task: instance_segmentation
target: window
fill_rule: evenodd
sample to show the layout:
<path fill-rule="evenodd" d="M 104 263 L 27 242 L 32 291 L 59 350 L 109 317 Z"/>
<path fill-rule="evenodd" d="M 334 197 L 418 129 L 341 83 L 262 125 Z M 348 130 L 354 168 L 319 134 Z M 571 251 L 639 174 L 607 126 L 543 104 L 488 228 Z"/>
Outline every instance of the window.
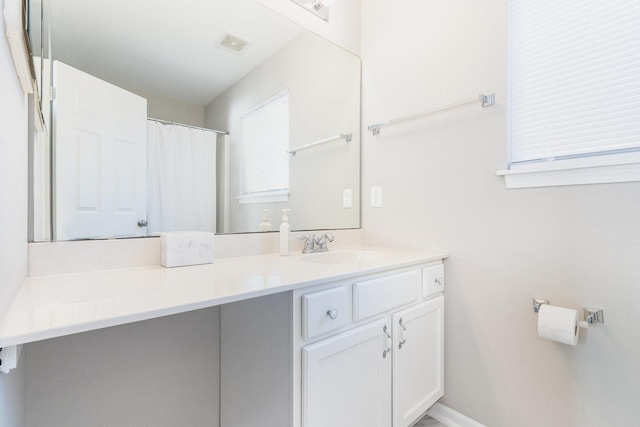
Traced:
<path fill-rule="evenodd" d="M 289 185 L 289 156 L 286 152 L 289 146 L 289 111 L 288 92 L 284 91 L 259 104 L 241 117 L 242 147 L 242 195 L 238 196 L 239 203 L 257 203 L 287 201 Z"/>
<path fill-rule="evenodd" d="M 578 1 L 509 0 L 509 163 L 508 170 L 498 172 L 506 178 L 507 188 L 631 181 L 640 181 L 640 24 L 640 4 L 636 0 Z"/>

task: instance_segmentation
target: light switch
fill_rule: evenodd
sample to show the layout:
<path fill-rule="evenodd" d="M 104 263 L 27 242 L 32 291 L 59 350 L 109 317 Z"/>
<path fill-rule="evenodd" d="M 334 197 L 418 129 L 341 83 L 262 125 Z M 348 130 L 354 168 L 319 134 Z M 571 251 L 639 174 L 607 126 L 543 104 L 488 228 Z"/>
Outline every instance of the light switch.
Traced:
<path fill-rule="evenodd" d="M 382 187 L 380 186 L 373 186 L 375 187 L 371 187 L 371 207 L 382 207 Z"/>
<path fill-rule="evenodd" d="M 343 208 L 352 208 L 352 190 L 353 189 L 349 188 L 347 189 L 343 189 Z"/>

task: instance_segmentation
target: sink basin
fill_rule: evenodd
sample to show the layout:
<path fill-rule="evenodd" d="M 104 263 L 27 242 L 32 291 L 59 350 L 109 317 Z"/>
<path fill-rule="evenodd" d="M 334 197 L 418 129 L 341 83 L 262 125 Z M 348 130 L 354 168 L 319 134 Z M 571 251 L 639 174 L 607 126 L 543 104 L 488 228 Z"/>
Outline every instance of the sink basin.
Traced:
<path fill-rule="evenodd" d="M 329 251 L 302 255 L 301 260 L 305 262 L 325 264 L 361 263 L 378 262 L 388 258 L 388 256 L 385 252 L 367 251 L 337 250 L 333 251 Z"/>

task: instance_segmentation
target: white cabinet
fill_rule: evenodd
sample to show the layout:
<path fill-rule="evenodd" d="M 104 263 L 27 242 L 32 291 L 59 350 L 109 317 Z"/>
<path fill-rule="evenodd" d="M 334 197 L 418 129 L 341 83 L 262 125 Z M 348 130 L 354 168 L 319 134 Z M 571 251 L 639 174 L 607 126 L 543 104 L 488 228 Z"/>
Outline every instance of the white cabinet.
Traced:
<path fill-rule="evenodd" d="M 413 265 L 328 283 L 240 303 L 227 304 L 221 311 L 223 330 L 221 341 L 221 427 L 239 427 L 259 424 L 263 427 L 408 427 L 418 420 L 443 393 L 443 278 L 442 263 Z M 260 378 L 260 372 L 268 372 L 267 376 Z"/>
<path fill-rule="evenodd" d="M 420 418 L 444 393 L 443 378 L 444 315 L 443 278 L 444 273 L 442 264 L 413 268 L 353 280 L 353 329 L 333 335 L 318 342 L 302 347 L 302 427 L 331 426 L 379 426 L 408 427 Z M 334 290 L 336 299 L 329 298 L 324 302 L 328 308 L 344 302 L 344 297 L 338 298 L 338 293 Z M 302 325 L 306 324 L 306 310 L 302 310 Z M 304 308 L 307 296 L 303 294 L 302 299 Z M 311 294 L 327 295 L 326 291 Z M 318 311 L 325 312 L 323 305 Z"/>
<path fill-rule="evenodd" d="M 391 396 L 389 384 L 391 376 L 391 357 L 381 356 L 392 345 L 384 331 L 388 329 L 387 321 L 382 319 L 304 347 L 302 351 L 302 402 L 303 426 L 308 427 L 385 427 L 389 425 L 391 413 Z"/>
<path fill-rule="evenodd" d="M 444 393 L 443 378 L 443 348 L 444 296 L 439 296 L 392 314 L 390 323 L 388 317 L 375 321 L 302 348 L 302 404 L 303 427 L 335 426 L 354 427 L 370 427 L 379 426 L 408 427 L 421 417 Z"/>
<path fill-rule="evenodd" d="M 408 427 L 442 396 L 444 392 L 443 378 L 444 374 L 443 352 L 444 340 L 443 336 L 444 308 L 444 296 L 439 296 L 392 315 L 393 323 L 394 348 L 393 357 L 393 401 L 394 427 Z"/>

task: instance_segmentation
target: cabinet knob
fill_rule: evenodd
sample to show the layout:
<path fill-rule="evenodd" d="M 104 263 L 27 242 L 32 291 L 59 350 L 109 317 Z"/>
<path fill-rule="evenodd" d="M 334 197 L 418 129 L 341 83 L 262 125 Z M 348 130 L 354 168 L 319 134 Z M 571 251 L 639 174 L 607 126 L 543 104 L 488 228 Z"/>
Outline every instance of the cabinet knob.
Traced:
<path fill-rule="evenodd" d="M 332 320 L 337 318 L 338 316 L 338 310 L 336 309 L 331 309 L 326 312 L 326 313 Z"/>
<path fill-rule="evenodd" d="M 444 278 L 442 276 L 435 278 L 435 283 L 439 285 L 440 286 L 442 286 L 444 282 Z"/>

